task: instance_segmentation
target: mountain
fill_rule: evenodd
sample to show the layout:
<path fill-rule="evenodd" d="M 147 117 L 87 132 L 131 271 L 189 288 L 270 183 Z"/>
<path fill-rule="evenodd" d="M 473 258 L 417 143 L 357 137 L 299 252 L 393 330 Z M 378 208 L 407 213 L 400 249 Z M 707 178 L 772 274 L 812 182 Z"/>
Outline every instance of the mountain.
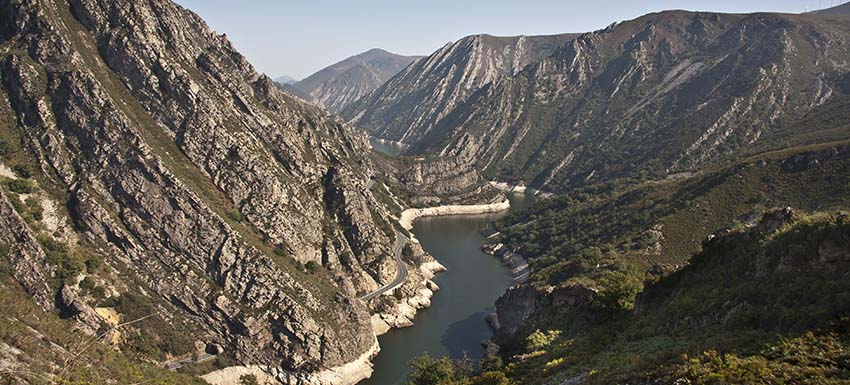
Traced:
<path fill-rule="evenodd" d="M 268 77 L 258 74 L 224 36 L 211 30 L 197 15 L 167 0 L 38 0 L 0 3 L 0 273 L 0 330 L 0 363 L 6 383 L 205 383 L 202 379 L 165 370 L 165 365 L 189 362 L 187 370 L 217 384 L 233 384 L 246 374 L 293 383 L 352 384 L 371 374 L 370 359 L 379 351 L 371 317 L 387 316 L 389 327 L 409 323 L 413 307 L 422 308 L 435 285 L 429 280 L 439 265 L 414 242 L 405 247 L 406 260 L 397 259 L 392 246 L 401 233 L 396 218 L 406 205 L 389 191 L 405 192 L 399 177 L 410 166 L 429 178 L 442 179 L 438 162 L 390 165 L 371 151 L 364 137 L 328 113 L 282 93 Z M 460 166 L 446 171 L 456 173 L 454 190 L 431 183 L 428 199 L 438 202 L 453 191 L 462 191 L 461 199 L 474 199 L 472 191 L 503 200 L 485 187 L 478 172 Z M 364 301 L 357 298 L 392 282 L 403 270 L 410 275 L 393 295 Z M 215 358 L 192 366 L 193 357 Z"/>
<path fill-rule="evenodd" d="M 735 15 L 673 11 L 652 14 L 576 38 L 544 59 L 531 63 L 513 77 L 505 77 L 473 93 L 463 90 L 445 94 L 425 92 L 420 107 L 404 107 L 404 84 L 423 84 L 414 74 L 400 85 L 401 74 L 381 88 L 391 96 L 380 98 L 381 90 L 360 102 L 371 105 L 365 112 L 350 108 L 343 116 L 375 135 L 408 142 L 410 154 L 435 154 L 458 157 L 476 165 L 488 178 L 558 192 L 601 181 L 620 178 L 641 180 L 666 177 L 738 155 L 752 145 L 769 139 L 789 122 L 850 93 L 850 68 L 845 57 L 850 44 L 850 29 L 843 19 L 804 15 L 755 14 Z M 430 79 L 435 84 L 451 84 L 458 78 L 473 78 L 472 72 L 459 72 Z M 422 108 L 432 108 L 428 119 L 412 113 Z M 404 119 L 413 115 L 417 123 L 409 126 Z M 425 60 L 404 73 L 427 65 Z M 440 104 L 442 100 L 461 101 Z"/>
<path fill-rule="evenodd" d="M 402 56 L 377 48 L 348 58 L 323 69 L 312 75 L 294 84 L 293 87 L 307 95 L 316 103 L 335 113 L 340 111 L 348 105 L 375 89 L 416 60 L 421 57 L 415 56 Z"/>
<path fill-rule="evenodd" d="M 298 82 L 298 80 L 289 76 L 284 75 L 276 78 L 273 81 L 278 84 L 285 85 L 290 85 L 294 84 Z"/>
<path fill-rule="evenodd" d="M 850 347 L 847 317 L 850 313 L 850 289 L 844 277 L 850 272 L 850 218 L 845 210 L 850 206 L 850 140 L 767 151 L 733 164 L 714 168 L 692 176 L 628 186 L 610 185 L 589 187 L 551 198 L 499 224 L 483 249 L 504 259 L 525 262 L 524 280 L 496 300 L 496 315 L 491 318 L 501 359 L 492 356 L 484 361 L 485 372 L 469 383 L 487 382 L 541 384 L 561 383 L 600 384 L 714 383 L 721 377 L 720 383 L 844 383 L 846 364 L 840 361 Z M 850 131 L 850 120 L 845 109 L 844 126 L 829 128 Z"/>
<path fill-rule="evenodd" d="M 517 73 L 530 63 L 547 56 L 578 35 L 571 34 L 564 35 L 500 37 L 485 35 L 468 36 L 456 42 L 448 44 L 427 58 L 420 60 L 392 78 L 379 88 L 344 109 L 340 114 L 351 123 L 375 136 L 396 141 L 414 143 L 428 134 L 434 125 L 464 102 L 478 90 L 485 86 Z"/>
<path fill-rule="evenodd" d="M 846 15 L 850 15 L 850 3 L 846 3 L 841 5 L 833 7 L 826 9 L 811 12 L 812 14 L 827 15 L 839 15 L 843 16 Z"/>

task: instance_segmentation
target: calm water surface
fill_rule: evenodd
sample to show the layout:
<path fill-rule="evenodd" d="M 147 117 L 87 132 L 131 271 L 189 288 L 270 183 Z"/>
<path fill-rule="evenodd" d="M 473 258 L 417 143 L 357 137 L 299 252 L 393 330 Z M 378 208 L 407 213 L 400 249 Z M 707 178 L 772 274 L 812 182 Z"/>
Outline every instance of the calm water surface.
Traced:
<path fill-rule="evenodd" d="M 389 142 L 381 142 L 381 140 L 377 138 L 369 136 L 370 145 L 376 150 L 383 153 L 391 155 L 398 155 L 404 150 L 404 146 L 395 143 Z"/>
<path fill-rule="evenodd" d="M 484 238 L 482 233 L 493 221 L 505 216 L 508 212 L 494 214 L 421 218 L 415 221 L 413 232 L 424 248 L 449 270 L 438 274 L 434 280 L 441 288 L 432 299 L 432 308 L 420 310 L 414 320 L 414 327 L 392 330 L 379 338 L 381 351 L 374 361 L 375 370 L 371 379 L 363 381 L 360 385 L 394 385 L 403 384 L 408 373 L 407 362 L 422 353 L 428 353 L 432 356 L 448 355 L 454 358 L 461 358 L 465 352 L 471 359 L 481 358 L 483 351 L 481 342 L 492 335 L 484 317 L 493 311 L 495 300 L 512 284 L 512 274 L 496 258 L 480 251 L 480 246 Z M 511 195 L 511 212 L 530 206 L 534 200 L 533 196 Z"/>

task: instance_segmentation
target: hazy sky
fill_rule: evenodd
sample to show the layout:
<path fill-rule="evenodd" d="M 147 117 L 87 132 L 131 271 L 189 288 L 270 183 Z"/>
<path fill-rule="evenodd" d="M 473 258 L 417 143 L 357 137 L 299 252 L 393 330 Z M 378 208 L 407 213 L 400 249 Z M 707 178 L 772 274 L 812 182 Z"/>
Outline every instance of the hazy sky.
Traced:
<path fill-rule="evenodd" d="M 428 55 L 448 42 L 471 34 L 486 33 L 495 35 L 548 34 L 591 31 L 602 28 L 616 21 L 631 19 L 647 13 L 669 9 L 703 10 L 735 13 L 761 11 L 796 13 L 837 4 L 847 0 L 605 0 L 588 1 L 566 0 L 237 0 L 175 0 L 180 4 L 198 13 L 218 32 L 225 33 L 238 49 L 261 71 L 272 77 L 287 75 L 300 79 L 334 62 L 375 47 L 406 55 Z"/>

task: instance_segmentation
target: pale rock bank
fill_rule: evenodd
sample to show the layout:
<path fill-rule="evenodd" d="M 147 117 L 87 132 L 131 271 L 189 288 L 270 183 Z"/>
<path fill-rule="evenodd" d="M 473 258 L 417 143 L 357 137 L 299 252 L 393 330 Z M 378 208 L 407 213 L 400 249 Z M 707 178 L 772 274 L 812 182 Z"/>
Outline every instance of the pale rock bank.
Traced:
<path fill-rule="evenodd" d="M 297 374 L 273 368 L 253 365 L 249 366 L 232 366 L 203 375 L 202 378 L 213 385 L 236 385 L 240 383 L 240 378 L 245 375 L 254 375 L 261 385 L 285 384 L 290 385 L 300 384 L 323 385 L 353 385 L 370 377 L 373 371 L 372 359 L 381 351 L 376 338 L 370 349 L 365 352 L 354 361 L 338 366 L 307 374 Z"/>

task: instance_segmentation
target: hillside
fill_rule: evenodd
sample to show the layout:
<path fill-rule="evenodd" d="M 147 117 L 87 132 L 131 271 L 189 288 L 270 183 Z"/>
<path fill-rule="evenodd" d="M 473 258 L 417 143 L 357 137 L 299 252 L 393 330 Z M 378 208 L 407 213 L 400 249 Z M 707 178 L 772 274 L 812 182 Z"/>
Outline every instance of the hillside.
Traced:
<path fill-rule="evenodd" d="M 499 298 L 492 321 L 500 351 L 481 361 L 483 373 L 475 373 L 462 363 L 424 357 L 412 363 L 414 383 L 439 384 L 449 377 L 456 383 L 588 384 L 723 383 L 771 384 L 776 383 L 844 384 L 848 367 L 844 359 L 850 344 L 847 319 L 850 314 L 850 288 L 844 279 L 850 270 L 850 220 L 843 210 L 850 206 L 850 142 L 844 141 L 764 152 L 732 165 L 711 168 L 693 176 L 627 186 L 612 184 L 592 186 L 550 199 L 502 221 L 484 249 L 498 256 L 519 255 L 528 260 L 528 279 Z"/>
<path fill-rule="evenodd" d="M 381 49 L 373 49 L 366 52 L 353 56 L 327 67 L 300 81 L 291 86 L 309 97 L 308 101 L 314 102 L 331 112 L 336 113 L 341 111 L 347 106 L 377 88 L 420 57 L 416 56 L 404 56 L 391 53 Z"/>
<path fill-rule="evenodd" d="M 493 358 L 484 361 L 484 373 L 473 375 L 465 368 L 442 360 L 421 359 L 414 364 L 414 383 L 448 383 L 445 378 L 452 378 L 455 383 L 487 383 L 560 384 L 841 384 L 848 382 L 847 352 L 850 347 L 850 286 L 845 278 L 850 268 L 850 219 L 845 212 L 801 216 L 789 210 L 768 213 L 752 227 L 734 229 L 705 242 L 703 250 L 692 257 L 688 266 L 663 278 L 648 277 L 646 290 L 640 294 L 634 308 L 622 308 L 616 301 L 619 291 L 602 291 L 583 304 L 585 310 L 577 311 L 574 297 L 553 298 L 560 306 L 553 306 L 536 320 L 543 321 L 511 344 L 511 354 L 504 360 Z"/>
<path fill-rule="evenodd" d="M 372 372 L 368 362 L 378 349 L 370 318 L 375 309 L 356 298 L 392 281 L 400 267 L 393 257 L 397 201 L 388 203 L 386 186 L 370 189 L 373 174 L 391 175 L 373 162 L 368 143 L 347 126 L 325 112 L 281 93 L 270 78 L 258 74 L 225 37 L 209 29 L 202 19 L 170 1 L 39 0 L 0 3 L 0 300 L 11 305 L 0 319 L 0 349 L 3 382 L 20 383 L 179 383 L 204 382 L 160 369 L 167 363 L 213 353 L 214 360 L 180 370 L 197 375 L 230 367 L 206 379 L 216 383 L 236 382 L 240 373 L 328 384 L 353 383 Z M 394 299 L 402 302 L 421 293 L 427 283 L 415 262 L 410 262 L 410 277 Z M 434 262 L 419 249 L 415 261 Z"/>
<path fill-rule="evenodd" d="M 385 127 L 404 128 L 401 135 L 389 135 L 369 128 L 376 126 L 368 112 L 351 121 L 379 136 L 402 139 L 412 145 L 409 154 L 429 153 L 457 157 L 477 166 L 488 178 L 557 192 L 614 179 L 644 180 L 661 178 L 734 159 L 812 111 L 850 93 L 847 80 L 850 69 L 846 60 L 850 45 L 850 28 L 843 19 L 806 15 L 753 14 L 739 15 L 669 11 L 642 17 L 576 38 L 544 59 L 534 62 L 512 77 L 506 77 L 470 95 L 466 92 L 450 93 L 448 98 L 464 100 L 423 125 L 408 126 L 398 121 L 384 122 Z M 370 111 L 384 111 L 402 117 L 406 115 L 393 100 L 376 102 Z M 432 80 L 450 84 L 461 73 Z M 430 98 L 436 103 L 446 96 Z"/>
<path fill-rule="evenodd" d="M 505 77 L 514 75 L 530 63 L 547 56 L 577 35 L 572 34 L 565 35 L 500 37 L 485 35 L 473 35 L 448 44 L 428 57 L 407 68 L 376 90 L 344 109 L 340 114 L 351 123 L 377 137 L 413 144 L 428 133 L 440 119 L 448 115 L 478 90 Z"/>
<path fill-rule="evenodd" d="M 812 12 L 812 14 L 825 15 L 830 15 L 845 16 L 850 15 L 850 3 L 846 3 L 841 5 L 825 9 Z"/>
<path fill-rule="evenodd" d="M 273 81 L 278 84 L 283 85 L 290 85 L 294 84 L 298 82 L 298 80 L 293 78 L 289 76 L 284 75 L 276 78 Z"/>

